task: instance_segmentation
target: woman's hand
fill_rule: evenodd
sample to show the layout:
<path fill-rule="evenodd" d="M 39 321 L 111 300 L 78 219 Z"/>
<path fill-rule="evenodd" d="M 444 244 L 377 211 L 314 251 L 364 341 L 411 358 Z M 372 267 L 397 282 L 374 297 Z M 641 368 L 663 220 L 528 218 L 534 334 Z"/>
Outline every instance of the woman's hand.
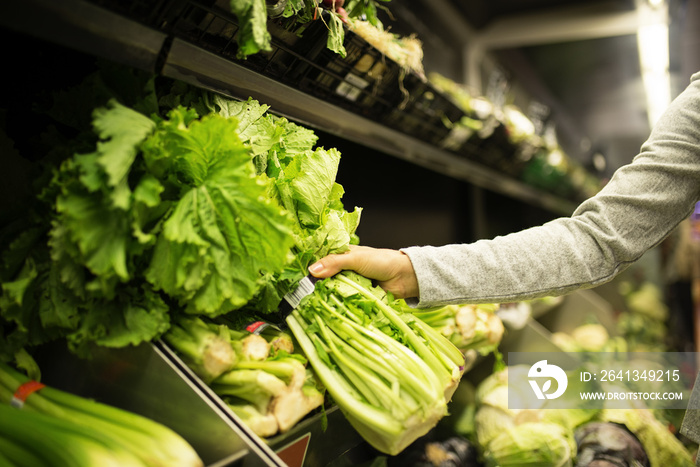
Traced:
<path fill-rule="evenodd" d="M 310 273 L 319 278 L 327 278 L 343 270 L 351 270 L 365 277 L 375 280 L 380 287 L 400 298 L 409 298 L 418 297 L 418 288 L 417 279 L 410 260 L 407 255 L 397 250 L 375 248 L 351 245 L 349 251 L 341 254 L 331 254 L 321 259 L 309 267 Z"/>

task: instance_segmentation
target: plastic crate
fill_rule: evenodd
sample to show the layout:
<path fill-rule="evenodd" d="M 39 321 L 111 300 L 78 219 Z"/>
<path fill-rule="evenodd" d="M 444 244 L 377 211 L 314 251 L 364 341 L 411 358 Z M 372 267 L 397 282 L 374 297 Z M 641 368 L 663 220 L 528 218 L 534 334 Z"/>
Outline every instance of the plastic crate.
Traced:
<path fill-rule="evenodd" d="M 508 136 L 506 127 L 501 123 L 496 121 L 487 121 L 485 124 L 487 128 L 486 133 L 478 132 L 471 136 L 460 149 L 460 153 L 470 159 L 506 174 L 513 176 L 518 176 L 522 170 L 524 162 L 520 160 L 517 155 L 517 147 L 510 142 Z"/>
<path fill-rule="evenodd" d="M 174 36 L 187 41 L 203 49 L 286 84 L 294 86 L 298 85 L 298 68 L 312 62 L 318 49 L 315 45 L 321 39 L 325 42 L 325 38 L 316 37 L 321 31 L 295 24 L 293 21 L 281 19 L 268 19 L 267 29 L 271 36 L 270 50 L 249 55 L 244 59 L 238 57 L 239 49 L 237 39 L 239 28 L 236 17 L 231 13 L 227 3 L 220 0 L 213 4 L 192 0 L 187 0 L 181 14 L 170 26 L 169 32 Z"/>
<path fill-rule="evenodd" d="M 296 85 L 298 73 L 293 73 L 301 64 L 312 63 L 319 38 L 313 34 L 325 34 L 316 27 L 306 31 L 304 25 L 295 24 L 293 20 L 275 19 L 268 19 L 267 29 L 271 36 L 271 50 L 258 52 L 243 59 L 238 57 L 237 35 L 239 30 L 237 19 L 230 10 L 227 0 L 162 0 L 158 1 L 138 0 L 90 0 L 91 2 L 184 41 L 286 84 Z M 325 46 L 325 36 L 320 38 Z"/>
<path fill-rule="evenodd" d="M 400 67 L 352 31 L 346 30 L 344 44 L 346 54 L 344 58 L 326 47 L 327 27 L 323 21 L 317 20 L 310 27 L 319 30 L 318 37 L 323 47 L 300 79 L 299 88 L 303 91 L 374 120 L 381 121 L 383 117 L 399 106 L 403 97 L 400 82 Z"/>
<path fill-rule="evenodd" d="M 465 113 L 451 99 L 442 93 L 429 83 L 414 74 L 406 74 L 400 82 L 405 96 L 396 109 L 385 121 L 386 125 L 413 135 L 426 142 L 441 147 L 452 131 L 452 124 L 460 120 Z"/>
<path fill-rule="evenodd" d="M 352 31 L 346 29 L 344 44 L 347 56 L 343 57 L 327 48 L 329 11 L 320 9 L 322 17 L 304 24 L 299 24 L 292 18 L 268 18 L 267 29 L 271 36 L 271 50 L 258 52 L 243 59 L 238 58 L 237 36 L 239 29 L 236 16 L 232 14 L 227 0 L 163 0 L 152 2 L 145 0 L 90 0 L 95 3 L 230 61 L 313 96 L 431 144 L 439 145 L 449 134 L 449 127 L 443 120 L 458 121 L 463 113 L 454 103 L 414 73 L 403 70 L 399 65 Z"/>

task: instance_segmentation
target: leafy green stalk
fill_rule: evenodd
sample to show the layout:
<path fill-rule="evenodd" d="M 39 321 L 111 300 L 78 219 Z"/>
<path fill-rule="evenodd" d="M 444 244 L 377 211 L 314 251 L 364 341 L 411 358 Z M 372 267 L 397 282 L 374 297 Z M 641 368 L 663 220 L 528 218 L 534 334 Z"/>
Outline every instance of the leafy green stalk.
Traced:
<path fill-rule="evenodd" d="M 205 382 L 210 382 L 226 371 L 232 368 L 238 359 L 228 339 L 216 331 L 201 319 L 197 317 L 181 317 L 162 338 L 182 357 L 184 362 Z"/>
<path fill-rule="evenodd" d="M 409 324 L 424 340 L 431 348 L 435 354 L 439 356 L 448 370 L 453 371 L 464 364 L 464 355 L 452 343 L 445 339 L 443 335 L 439 333 L 433 328 L 420 320 L 410 315 L 402 314 L 401 318 Z"/>
<path fill-rule="evenodd" d="M 418 317 L 424 322 L 434 328 L 440 329 L 441 328 L 453 324 L 454 320 L 454 312 L 448 307 L 435 307 L 437 308 L 424 309 L 410 310 L 414 315 Z"/>
<path fill-rule="evenodd" d="M 365 398 L 371 399 L 373 403 L 390 411 L 393 417 L 406 418 L 411 410 L 416 408 L 417 404 L 407 404 L 405 400 L 397 398 L 399 389 L 393 382 L 388 381 L 361 360 L 359 362 L 347 357 L 347 353 L 352 347 L 345 344 L 343 340 L 329 330 L 320 317 L 316 315 L 316 324 L 320 329 L 328 348 L 327 352 L 338 367 L 351 381 Z"/>
<path fill-rule="evenodd" d="M 376 296 L 364 287 L 349 278 L 343 274 L 338 274 L 337 280 L 353 288 L 360 294 L 368 299 L 375 300 L 377 309 L 381 311 L 384 316 L 389 319 L 392 325 L 396 326 L 414 350 L 430 367 L 440 379 L 444 386 L 449 385 L 453 380 L 454 376 L 452 372 L 447 370 L 441 360 L 417 334 L 412 331 L 408 324 L 399 316 L 395 310 L 380 300 L 377 300 Z"/>
<path fill-rule="evenodd" d="M 380 451 L 395 454 L 411 442 L 431 429 L 446 412 L 446 400 L 461 376 L 459 365 L 464 363 L 463 355 L 445 338 L 412 316 L 404 317 L 401 309 L 394 309 L 383 291 L 364 285 L 369 280 L 345 271 L 334 277 L 317 283 L 314 292 L 305 298 L 287 319 L 287 323 L 320 380 L 351 423 L 366 440 Z"/>
<path fill-rule="evenodd" d="M 262 370 L 234 369 L 223 374 L 211 383 L 212 390 L 219 395 L 236 397 L 247 401 L 255 405 L 260 412 L 265 413 L 268 411 L 268 407 L 273 398 L 281 394 L 288 389 L 284 381 L 272 374 Z"/>
<path fill-rule="evenodd" d="M 356 360 L 361 361 L 369 368 L 376 368 L 386 378 L 393 376 L 392 382 L 401 382 L 401 388 L 410 392 L 420 399 L 430 400 L 438 394 L 441 388 L 431 383 L 433 379 L 420 377 L 426 375 L 430 370 L 423 361 L 395 340 L 379 332 L 369 329 L 326 306 L 324 309 L 328 311 L 332 319 L 327 320 L 329 326 L 348 341 L 352 342 L 352 346 L 346 345 L 346 351 L 352 354 Z M 337 297 L 331 295 L 331 299 L 338 307 L 342 307 L 349 311 Z"/>
<path fill-rule="evenodd" d="M 252 361 L 248 360 L 239 362 L 234 369 L 239 370 L 261 370 L 273 375 L 281 379 L 287 384 L 296 387 L 300 387 L 304 382 L 306 378 L 306 370 L 303 364 L 296 358 L 289 357 L 282 359 L 270 359 L 262 361 Z"/>
<path fill-rule="evenodd" d="M 498 304 L 482 304 L 478 305 L 450 305 L 426 311 L 420 310 L 410 310 L 411 314 L 415 316 L 437 332 L 448 338 L 459 350 L 464 351 L 473 349 L 484 355 L 496 350 L 503 336 L 504 328 L 500 318 L 494 313 L 499 306 Z"/>
<path fill-rule="evenodd" d="M 108 467 L 143 467 L 147 465 L 112 438 L 99 431 L 74 422 L 35 412 L 19 410 L 8 405 L 0 405 L 0 437 L 28 446 L 43 459 L 41 464 L 74 466 L 85 465 L 98 465 Z"/>
<path fill-rule="evenodd" d="M 401 421 L 397 420 L 385 411 L 362 400 L 347 382 L 343 375 L 336 369 L 326 364 L 316 349 L 316 345 L 306 333 L 300 323 L 303 319 L 299 313 L 295 311 L 287 318 L 287 323 L 298 340 L 300 345 L 307 356 L 312 366 L 328 391 L 344 412 L 363 423 L 373 426 L 390 436 L 400 436 L 403 431 L 403 425 Z M 319 340 L 315 334 L 312 339 Z"/>
<path fill-rule="evenodd" d="M 44 462 L 40 457 L 35 454 L 36 447 L 27 446 L 24 444 L 3 436 L 0 436 L 0 465 L 7 466 L 36 466 L 40 465 Z"/>
<path fill-rule="evenodd" d="M 23 407 L 24 411 L 41 413 L 59 420 L 69 421 L 91 430 L 113 437 L 115 441 L 142 459 L 147 465 L 171 465 L 175 462 L 179 465 L 197 466 L 202 464 L 199 457 L 192 447 L 181 437 L 166 426 L 139 415 L 47 386 L 27 397 Z M 0 386 L 6 389 L 1 395 L 14 392 L 21 384 L 26 383 L 29 379 L 5 364 L 0 363 Z"/>
<path fill-rule="evenodd" d="M 278 424 L 276 419 L 273 414 L 259 411 L 255 405 L 243 402 L 228 400 L 227 405 L 241 420 L 249 428 L 257 435 L 264 438 L 270 437 L 278 433 Z"/>

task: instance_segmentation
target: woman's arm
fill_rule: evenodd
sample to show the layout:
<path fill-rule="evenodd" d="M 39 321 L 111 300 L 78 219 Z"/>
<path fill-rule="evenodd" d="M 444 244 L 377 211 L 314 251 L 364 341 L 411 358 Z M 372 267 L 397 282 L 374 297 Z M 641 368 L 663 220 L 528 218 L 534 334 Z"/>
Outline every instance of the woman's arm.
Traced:
<path fill-rule="evenodd" d="M 551 295 L 560 295 L 582 288 L 594 287 L 610 280 L 664 239 L 689 214 L 700 197 L 700 73 L 694 75 L 688 88 L 671 104 L 632 163 L 618 169 L 606 187 L 595 196 L 583 202 L 570 217 L 560 218 L 543 225 L 489 240 L 481 240 L 471 244 L 413 247 L 400 250 L 353 249 L 345 255 L 332 255 L 321 260 L 324 274 L 330 275 L 342 269 L 352 269 L 377 281 L 403 298 L 418 297 L 417 306 L 432 306 L 450 303 L 510 302 Z"/>

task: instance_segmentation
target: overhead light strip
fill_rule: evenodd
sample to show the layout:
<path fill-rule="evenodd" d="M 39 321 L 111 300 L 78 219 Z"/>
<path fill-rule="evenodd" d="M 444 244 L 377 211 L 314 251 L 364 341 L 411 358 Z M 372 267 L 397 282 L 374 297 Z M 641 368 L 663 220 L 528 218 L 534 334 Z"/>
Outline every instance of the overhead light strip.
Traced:
<path fill-rule="evenodd" d="M 653 127 L 655 123 L 671 102 L 670 87 L 669 53 L 668 7 L 663 0 L 651 0 L 648 2 L 640 2 L 638 9 L 640 24 L 637 33 L 641 72 L 646 95 L 649 124 Z"/>

